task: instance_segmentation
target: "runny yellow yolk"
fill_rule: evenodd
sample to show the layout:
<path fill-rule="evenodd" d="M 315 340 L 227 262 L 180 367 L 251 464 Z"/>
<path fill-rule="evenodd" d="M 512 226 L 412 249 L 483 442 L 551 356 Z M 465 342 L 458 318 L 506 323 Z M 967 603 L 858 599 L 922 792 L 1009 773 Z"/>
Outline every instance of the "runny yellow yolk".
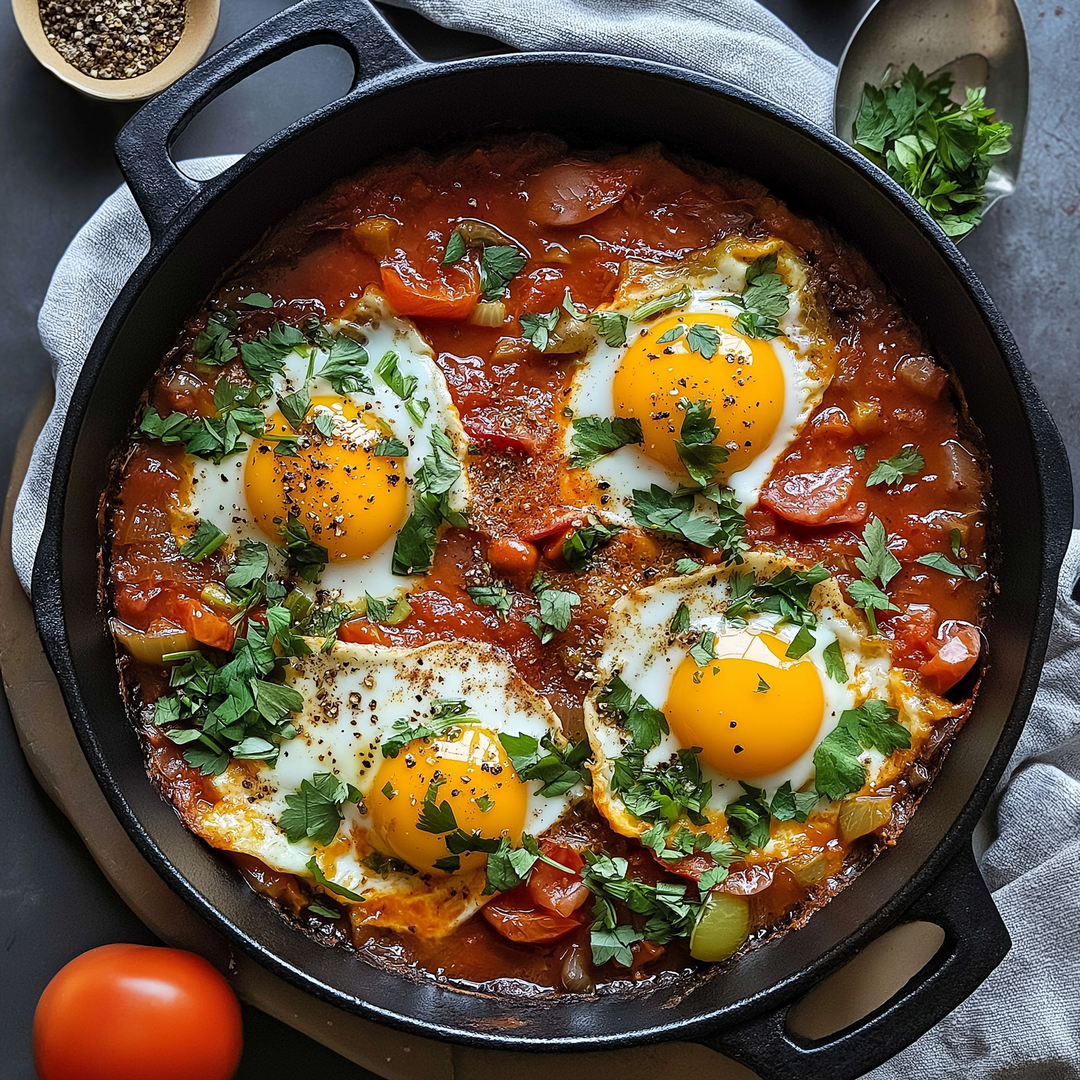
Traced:
<path fill-rule="evenodd" d="M 458 730 L 461 736 L 414 740 L 393 758 L 385 758 L 376 775 L 367 802 L 375 831 L 393 854 L 424 873 L 435 869 L 436 862 L 450 855 L 444 835 L 423 831 L 418 824 L 432 780 L 445 779 L 433 797 L 436 804 L 448 803 L 459 828 L 469 835 L 478 832 L 486 839 L 507 837 L 518 846 L 525 823 L 527 804 L 527 787 L 517 776 L 494 731 L 465 724 Z M 486 863 L 486 854 L 478 852 L 460 855 L 460 870 L 478 869 Z"/>
<path fill-rule="evenodd" d="M 685 747 L 701 746 L 701 759 L 719 773 L 737 779 L 764 778 L 793 764 L 814 744 L 825 715 L 825 699 L 818 667 L 808 659 L 789 661 L 784 657 L 788 645 L 773 635 L 741 633 L 718 638 L 716 659 L 701 667 L 688 655 L 674 672 L 664 710 L 673 736 Z"/>
<path fill-rule="evenodd" d="M 780 360 L 769 342 L 742 337 L 733 327 L 734 317 L 720 313 L 682 314 L 662 318 L 629 342 L 613 381 L 613 403 L 617 415 L 639 418 L 645 439 L 639 449 L 648 457 L 675 472 L 684 471 L 674 442 L 679 441 L 684 412 L 677 408 L 678 400 L 708 401 L 719 430 L 716 445 L 729 447 L 729 456 L 716 475 L 721 482 L 745 468 L 769 444 L 777 428 L 784 408 L 785 382 Z M 658 338 L 680 326 L 687 331 L 696 324 L 708 324 L 720 335 L 719 347 L 711 360 L 690 349 L 687 332 L 677 340 L 659 345 Z"/>
<path fill-rule="evenodd" d="M 373 455 L 371 447 L 377 439 L 364 432 L 363 442 L 345 435 L 323 436 L 311 425 L 312 412 L 302 429 L 311 444 L 290 456 L 274 454 L 275 442 L 254 439 L 249 451 L 244 479 L 249 510 L 264 533 L 275 542 L 281 542 L 281 526 L 290 514 L 300 519 L 312 540 L 326 548 L 331 560 L 357 559 L 371 555 L 399 530 L 407 516 L 407 486 L 404 473 L 405 459 Z M 271 435 L 296 435 L 279 411 L 267 419 L 266 431 Z M 340 399 L 312 399 L 312 407 L 340 403 Z M 344 417 L 356 421 L 356 410 L 347 406 Z"/>

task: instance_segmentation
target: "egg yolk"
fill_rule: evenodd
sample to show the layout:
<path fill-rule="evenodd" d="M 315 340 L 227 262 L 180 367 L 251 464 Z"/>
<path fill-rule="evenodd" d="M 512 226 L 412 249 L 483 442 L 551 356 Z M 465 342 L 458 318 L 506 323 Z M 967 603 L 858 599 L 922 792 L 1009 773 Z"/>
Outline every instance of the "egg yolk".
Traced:
<path fill-rule="evenodd" d="M 392 758 L 385 758 L 376 775 L 367 802 L 374 829 L 393 854 L 424 873 L 436 869 L 436 862 L 449 856 L 444 833 L 426 832 L 418 824 L 433 781 L 444 780 L 432 797 L 435 804 L 449 803 L 459 830 L 491 839 L 505 836 L 518 846 L 525 823 L 527 804 L 527 787 L 517 776 L 494 731 L 465 724 L 442 737 L 414 740 Z M 485 852 L 460 854 L 460 870 L 478 869 L 486 863 Z"/>
<path fill-rule="evenodd" d="M 722 482 L 743 469 L 770 443 L 783 413 L 786 381 L 776 350 L 766 341 L 745 338 L 734 329 L 734 318 L 724 313 L 676 314 L 658 320 L 628 344 L 613 380 L 613 404 L 617 414 L 639 419 L 645 439 L 638 449 L 651 459 L 680 474 L 684 470 L 675 445 L 680 438 L 684 412 L 676 406 L 681 398 L 709 403 L 719 431 L 715 444 L 729 448 L 728 459 L 718 468 L 717 479 Z M 711 360 L 689 347 L 688 332 L 701 323 L 713 328 L 721 338 Z M 678 339 L 661 344 L 658 339 L 680 327 L 685 331 Z"/>
<path fill-rule="evenodd" d="M 364 422 L 352 408 L 343 415 L 357 426 L 363 437 L 337 433 L 327 438 L 306 422 L 302 429 L 308 445 L 299 448 L 296 455 L 276 455 L 274 442 L 254 440 L 248 455 L 244 477 L 248 506 L 255 522 L 270 539 L 281 542 L 280 526 L 292 514 L 306 527 L 312 540 L 326 548 L 331 561 L 369 557 L 400 529 L 407 516 L 408 494 L 404 471 L 405 459 L 373 455 L 370 444 L 378 440 L 368 435 Z M 267 419 L 266 430 L 268 434 L 295 435 L 279 411 Z M 336 403 L 341 408 L 340 399 L 313 399 L 312 405 Z"/>
<path fill-rule="evenodd" d="M 737 779 L 763 778 L 786 768 L 803 756 L 816 740 L 824 718 L 825 702 L 821 678 L 812 660 L 789 661 L 784 657 L 788 645 L 773 635 L 742 633 L 718 638 L 716 658 L 701 667 L 688 655 L 674 672 L 664 710 L 673 736 L 685 747 L 701 746 L 701 759 L 719 773 Z"/>

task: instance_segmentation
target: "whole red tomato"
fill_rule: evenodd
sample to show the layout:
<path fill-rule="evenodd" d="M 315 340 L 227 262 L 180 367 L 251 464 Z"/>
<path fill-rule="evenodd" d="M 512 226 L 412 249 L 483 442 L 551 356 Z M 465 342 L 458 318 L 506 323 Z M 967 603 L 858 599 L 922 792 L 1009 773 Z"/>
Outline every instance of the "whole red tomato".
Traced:
<path fill-rule="evenodd" d="M 39 1000 L 34 1019 L 34 1051 L 39 1080 L 230 1080 L 239 1064 L 242 1046 L 241 1017 L 238 1002 L 226 980 L 206 960 L 192 953 L 173 949 L 116 943 L 93 949 L 73 959 L 52 979 Z"/>

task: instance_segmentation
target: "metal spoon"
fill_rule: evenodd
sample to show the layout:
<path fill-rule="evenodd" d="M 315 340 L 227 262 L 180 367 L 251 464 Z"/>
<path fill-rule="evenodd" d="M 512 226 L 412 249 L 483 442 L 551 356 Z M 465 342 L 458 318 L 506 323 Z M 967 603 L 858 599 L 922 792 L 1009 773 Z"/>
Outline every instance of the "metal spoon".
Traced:
<path fill-rule="evenodd" d="M 846 48 L 838 68 L 834 106 L 835 133 L 850 144 L 865 82 L 877 85 L 895 80 L 913 63 L 929 75 L 948 70 L 954 77 L 953 99 L 962 104 L 965 87 L 987 86 L 986 102 L 996 110 L 996 119 L 1012 124 L 1011 150 L 995 160 L 987 181 L 985 209 L 1014 190 L 1019 169 L 1028 108 L 1029 76 L 1028 50 L 1025 32 L 1015 0 L 878 0 L 859 23 Z"/>

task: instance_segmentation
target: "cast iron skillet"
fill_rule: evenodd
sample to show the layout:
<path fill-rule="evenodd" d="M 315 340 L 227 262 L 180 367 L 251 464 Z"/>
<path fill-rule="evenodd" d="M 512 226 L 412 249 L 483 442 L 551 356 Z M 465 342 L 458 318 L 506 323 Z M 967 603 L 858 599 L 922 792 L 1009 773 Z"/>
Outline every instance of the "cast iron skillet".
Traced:
<path fill-rule="evenodd" d="M 694 1040 L 724 1051 L 768 1077 L 854 1078 L 909 1044 L 974 990 L 1008 950 L 1009 938 L 973 860 L 971 834 L 1019 735 L 1036 687 L 1051 620 L 1056 578 L 1072 522 L 1069 468 L 1058 433 L 1032 385 L 1007 327 L 966 263 L 912 200 L 849 148 L 790 113 L 704 75 L 642 61 L 598 55 L 530 54 L 425 64 L 401 42 L 365 0 L 304 0 L 224 48 L 144 108 L 121 133 L 117 146 L 120 162 L 150 226 L 152 247 L 105 319 L 78 384 L 60 443 L 44 538 L 35 564 L 33 598 L 37 622 L 83 747 L 113 808 L 146 858 L 183 898 L 220 930 L 277 974 L 334 1005 L 423 1035 L 496 1048 L 589 1050 L 669 1040 Z M 124 437 L 150 373 L 221 273 L 283 215 L 336 180 L 398 150 L 436 145 L 504 129 L 545 130 L 634 144 L 654 140 L 753 175 L 800 211 L 826 219 L 871 260 L 956 373 L 989 449 L 999 521 L 1000 588 L 987 629 L 990 663 L 973 714 L 901 840 L 800 930 L 742 957 L 708 981 L 638 996 L 529 1003 L 416 982 L 369 967 L 343 950 L 324 949 L 290 926 L 180 821 L 147 780 L 141 747 L 121 705 L 113 649 L 97 605 L 97 503 L 111 454 Z M 242 77 L 299 48 L 324 42 L 347 49 L 361 72 L 347 96 L 292 126 L 213 180 L 196 184 L 175 169 L 168 152 L 173 140 L 202 106 Z M 789 1006 L 864 945 L 901 919 L 927 919 L 945 928 L 945 942 L 935 959 L 877 1014 L 822 1042 L 801 1041 L 784 1025 Z"/>

